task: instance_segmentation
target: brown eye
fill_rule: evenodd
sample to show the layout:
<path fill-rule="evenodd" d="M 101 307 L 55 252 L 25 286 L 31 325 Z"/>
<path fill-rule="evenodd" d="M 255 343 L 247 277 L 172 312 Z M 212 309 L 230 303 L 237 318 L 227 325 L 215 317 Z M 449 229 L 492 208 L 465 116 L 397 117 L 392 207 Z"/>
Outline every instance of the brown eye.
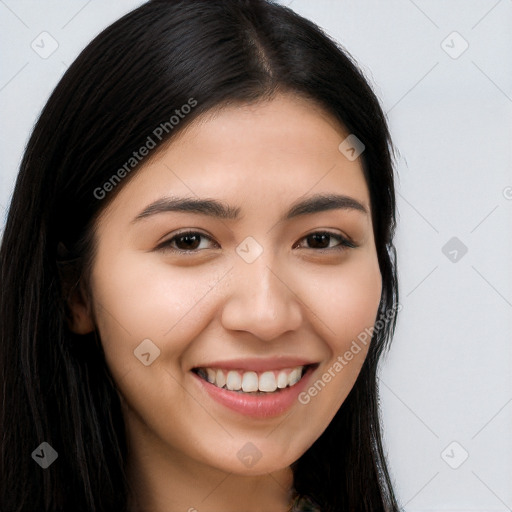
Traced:
<path fill-rule="evenodd" d="M 181 232 L 161 244 L 157 249 L 167 250 L 172 252 L 185 254 L 196 253 L 209 247 L 201 247 L 202 240 L 213 242 L 218 248 L 218 244 L 210 237 L 203 233 L 195 231 Z M 356 247 L 354 243 L 342 236 L 331 232 L 319 231 L 308 235 L 301 240 L 306 240 L 307 246 L 301 248 L 312 249 L 320 252 L 334 250 L 338 251 Z M 333 241 L 338 242 L 332 246 Z M 296 244 L 293 248 L 301 246 Z"/>
<path fill-rule="evenodd" d="M 329 242 L 332 236 L 327 234 L 320 233 L 309 235 L 306 239 L 310 247 L 316 249 L 324 249 L 329 247 Z"/>
<path fill-rule="evenodd" d="M 319 231 L 308 235 L 302 239 L 306 241 L 308 245 L 307 249 L 313 249 L 321 251 L 342 250 L 346 248 L 352 248 L 356 247 L 355 244 L 341 235 L 329 232 Z M 330 242 L 334 239 L 338 242 L 336 245 L 332 246 Z"/>
<path fill-rule="evenodd" d="M 198 247 L 201 235 L 195 234 L 184 234 L 174 238 L 176 245 L 179 250 L 194 250 Z"/>
<path fill-rule="evenodd" d="M 200 232 L 192 231 L 183 232 L 176 235 L 159 245 L 157 249 L 167 250 L 178 253 L 191 253 L 198 252 L 209 247 L 204 247 L 200 248 L 202 239 L 204 239 L 213 242 L 212 238 Z"/>

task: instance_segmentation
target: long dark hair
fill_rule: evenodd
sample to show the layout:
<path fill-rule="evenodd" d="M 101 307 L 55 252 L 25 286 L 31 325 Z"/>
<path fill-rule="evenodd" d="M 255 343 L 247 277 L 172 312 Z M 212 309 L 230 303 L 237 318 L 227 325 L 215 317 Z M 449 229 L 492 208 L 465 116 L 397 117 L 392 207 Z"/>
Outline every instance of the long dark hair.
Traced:
<path fill-rule="evenodd" d="M 138 169 L 125 166 L 138 148 L 148 144 L 148 136 L 161 145 L 203 113 L 231 102 L 252 103 L 281 91 L 297 93 L 321 105 L 366 146 L 361 158 L 370 195 L 375 240 L 383 285 L 379 317 L 398 305 L 397 277 L 394 252 L 395 206 L 392 145 L 385 117 L 371 88 L 349 54 L 312 23 L 287 8 L 264 0 L 152 0 L 119 19 L 94 39 L 68 69 L 45 106 L 29 140 L 14 191 L 0 251 L 0 360 L 1 404 L 0 495 L 2 511 L 126 511 L 129 489 L 124 469 L 127 448 L 120 404 L 97 334 L 76 335 L 69 328 L 68 296 L 86 285 L 94 250 L 94 226 L 99 214 Z M 398 510 L 383 452 L 378 406 L 377 361 L 393 336 L 395 316 L 374 332 L 367 357 L 355 385 L 328 428 L 293 466 L 295 491 L 316 501 L 324 512 Z M 43 471 L 30 455 L 44 440 L 59 454 L 56 462 Z M 185 106 L 193 103 L 177 123 L 169 119 Z"/>

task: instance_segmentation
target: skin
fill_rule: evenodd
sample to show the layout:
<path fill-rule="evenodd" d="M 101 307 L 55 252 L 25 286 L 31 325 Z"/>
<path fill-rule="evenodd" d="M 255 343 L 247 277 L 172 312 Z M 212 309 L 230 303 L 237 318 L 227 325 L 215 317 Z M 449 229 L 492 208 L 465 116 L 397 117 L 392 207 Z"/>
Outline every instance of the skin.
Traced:
<path fill-rule="evenodd" d="M 164 512 L 239 512 L 241 504 L 246 512 L 284 512 L 289 505 L 292 476 L 290 467 L 324 431 L 354 384 L 367 353 L 366 346 L 307 405 L 296 401 L 287 412 L 275 418 L 251 418 L 223 407 L 202 391 L 190 369 L 223 358 L 296 356 L 319 362 L 310 382 L 315 382 L 346 352 L 357 335 L 374 324 L 381 294 L 381 279 L 372 229 L 369 194 L 359 158 L 351 162 L 337 148 L 348 134 L 332 117 L 309 101 L 290 94 L 279 94 L 269 101 L 227 107 L 194 122 L 134 175 L 102 214 L 96 226 L 97 249 L 90 278 L 91 296 L 73 303 L 75 331 L 84 333 L 97 328 L 122 401 L 129 446 L 128 476 L 134 490 L 133 510 Z M 167 195 L 212 198 L 241 209 L 240 220 L 219 219 L 193 213 L 163 212 L 131 222 L 148 204 Z M 294 202 L 317 193 L 336 193 L 350 196 L 364 205 L 368 213 L 347 209 L 335 209 L 278 221 Z M 157 246 L 188 229 L 204 233 L 193 254 L 178 254 Z M 147 337 L 159 348 L 160 354 L 150 366 L 144 366 L 132 352 Z M 234 250 L 250 235 L 264 250 L 250 265 Z M 316 247 L 306 236 L 324 230 L 350 238 L 358 247 L 341 247 L 335 237 Z M 249 441 L 261 452 L 261 459 L 249 469 L 236 454 Z M 172 247 L 186 249 L 182 239 L 175 238 Z"/>

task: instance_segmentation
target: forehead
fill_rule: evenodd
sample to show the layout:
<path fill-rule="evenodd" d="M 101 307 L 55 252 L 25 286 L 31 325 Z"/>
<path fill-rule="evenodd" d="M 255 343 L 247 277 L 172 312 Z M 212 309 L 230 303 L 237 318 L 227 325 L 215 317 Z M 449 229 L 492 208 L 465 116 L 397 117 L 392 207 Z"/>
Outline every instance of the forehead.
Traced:
<path fill-rule="evenodd" d="M 257 210 L 265 205 L 259 200 L 274 201 L 279 204 L 292 202 L 298 197 L 308 194 L 337 192 L 353 196 L 370 210 L 369 197 L 360 159 L 350 160 L 339 150 L 339 145 L 349 135 L 338 121 L 315 103 L 297 95 L 281 94 L 272 99 L 250 104 L 231 105 L 203 114 L 159 151 L 147 164 L 143 163 L 112 204 L 114 208 L 125 202 L 134 207 L 153 201 L 164 195 L 180 195 L 223 198 L 230 204 L 251 203 Z"/>

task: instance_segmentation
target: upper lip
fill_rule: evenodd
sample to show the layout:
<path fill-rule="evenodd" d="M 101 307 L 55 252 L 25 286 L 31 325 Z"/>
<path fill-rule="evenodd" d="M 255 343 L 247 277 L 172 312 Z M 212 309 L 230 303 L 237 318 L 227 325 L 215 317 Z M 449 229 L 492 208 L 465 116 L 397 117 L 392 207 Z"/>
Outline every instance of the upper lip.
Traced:
<path fill-rule="evenodd" d="M 274 358 L 268 358 L 264 359 L 260 358 L 247 358 L 233 359 L 221 361 L 214 361 L 203 364 L 197 365 L 193 368 L 212 368 L 232 370 L 238 370 L 262 372 L 273 370 L 280 370 L 288 368 L 293 368 L 299 366 L 305 366 L 315 364 L 318 362 L 316 361 L 294 357 L 276 357 Z"/>

